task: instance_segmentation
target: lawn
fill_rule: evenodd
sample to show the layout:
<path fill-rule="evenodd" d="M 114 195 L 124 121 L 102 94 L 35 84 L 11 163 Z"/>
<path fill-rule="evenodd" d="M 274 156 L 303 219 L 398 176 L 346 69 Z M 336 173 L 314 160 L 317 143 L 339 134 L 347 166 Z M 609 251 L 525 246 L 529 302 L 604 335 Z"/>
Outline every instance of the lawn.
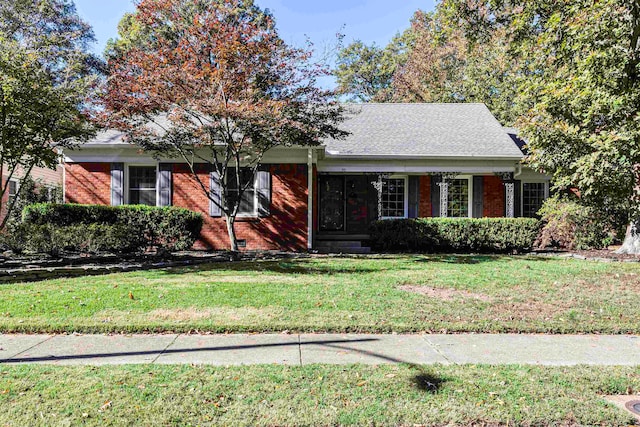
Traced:
<path fill-rule="evenodd" d="M 602 263 L 554 258 L 493 256 L 420 256 L 416 255 L 355 258 L 308 258 L 266 261 L 211 264 L 197 267 L 139 272 L 14 284 L 0 286 L 0 332 L 140 332 L 159 331 L 264 332 L 270 331 L 383 332 L 496 332 L 605 333 L 640 333 L 640 263 Z"/>
<path fill-rule="evenodd" d="M 630 416 L 604 401 L 601 395 L 629 393 L 640 390 L 640 367 L 579 367 L 563 368 L 510 366 L 502 367 L 478 366 L 317 366 L 295 367 L 273 366 L 233 367 L 175 366 L 64 367 L 27 365 L 0 368 L 0 426 L 45 425 L 49 426 L 80 425 L 314 425 L 512 425 L 563 426 L 586 425 L 626 426 L 632 423 Z"/>

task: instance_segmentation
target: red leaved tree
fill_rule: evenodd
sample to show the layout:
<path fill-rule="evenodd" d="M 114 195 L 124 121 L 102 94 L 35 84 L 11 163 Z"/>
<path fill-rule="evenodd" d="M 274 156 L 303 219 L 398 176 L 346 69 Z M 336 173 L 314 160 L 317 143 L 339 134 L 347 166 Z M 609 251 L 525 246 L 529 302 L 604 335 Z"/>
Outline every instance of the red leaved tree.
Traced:
<path fill-rule="evenodd" d="M 200 188 L 221 211 L 226 220 L 231 250 L 238 251 L 234 225 L 244 192 L 251 183 L 266 152 L 276 146 L 317 146 L 326 137 L 342 138 L 347 134 L 338 128 L 344 112 L 331 92 L 317 87 L 317 78 L 330 74 L 325 66 L 313 63 L 310 50 L 289 47 L 279 36 L 271 13 L 255 6 L 252 0 L 140 0 L 135 13 L 124 17 L 119 26 L 120 37 L 108 46 L 109 76 L 104 98 L 106 123 L 110 126 L 126 131 L 131 141 L 156 154 L 181 159 L 188 164 Z M 197 164 L 208 164 L 215 175 L 222 197 L 212 194 L 196 172 Z"/>

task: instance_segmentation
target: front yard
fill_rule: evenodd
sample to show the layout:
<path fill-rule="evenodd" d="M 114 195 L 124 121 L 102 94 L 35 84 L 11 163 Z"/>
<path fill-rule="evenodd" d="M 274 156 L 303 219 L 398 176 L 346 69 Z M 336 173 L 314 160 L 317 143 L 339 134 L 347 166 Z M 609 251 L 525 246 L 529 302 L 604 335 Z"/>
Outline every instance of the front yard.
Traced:
<path fill-rule="evenodd" d="M 507 426 L 511 425 L 562 426 L 594 425 L 623 426 L 632 424 L 631 416 L 605 401 L 603 395 L 632 393 L 640 390 L 640 369 L 636 367 L 582 367 L 560 368 L 545 367 L 435 366 L 424 367 L 396 366 L 317 366 L 295 367 L 272 366 L 230 367 L 157 366 L 63 367 L 27 365 L 0 368 L 0 425 L 13 426 L 41 425 L 53 426 L 74 425 L 310 425 L 424 425 L 432 426 L 455 425 Z"/>
<path fill-rule="evenodd" d="M 213 264 L 196 267 L 55 280 L 0 286 L 0 332 L 158 332 L 167 331 L 254 332 L 281 331 L 350 332 L 538 332 L 565 333 L 640 333 L 640 265 L 636 263 L 602 263 L 539 257 L 477 256 L 434 256 L 408 255 L 359 258 L 320 258 Z"/>

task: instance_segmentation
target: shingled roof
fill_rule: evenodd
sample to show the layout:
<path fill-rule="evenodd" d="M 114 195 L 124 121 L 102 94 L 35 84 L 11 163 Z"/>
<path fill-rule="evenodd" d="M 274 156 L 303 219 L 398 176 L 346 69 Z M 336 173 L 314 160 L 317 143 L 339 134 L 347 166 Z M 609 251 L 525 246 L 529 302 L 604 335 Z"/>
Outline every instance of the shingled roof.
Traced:
<path fill-rule="evenodd" d="M 523 154 L 506 129 L 502 127 L 484 104 L 472 103 L 445 104 L 423 103 L 402 104 L 394 103 L 368 103 L 364 104 L 346 104 L 347 120 L 340 125 L 351 134 L 344 140 L 329 139 L 325 141 L 327 158 L 445 158 L 449 157 L 472 158 L 522 158 Z M 128 145 L 123 133 L 113 130 L 107 130 L 98 133 L 96 137 L 85 144 L 89 146 L 109 146 Z"/>
<path fill-rule="evenodd" d="M 347 104 L 348 119 L 340 126 L 352 134 L 344 140 L 326 140 L 327 157 L 339 158 L 382 157 L 387 158 L 436 157 L 522 158 L 523 154 L 484 104 L 470 103 L 448 104 L 426 104 L 369 103 L 365 104 Z"/>

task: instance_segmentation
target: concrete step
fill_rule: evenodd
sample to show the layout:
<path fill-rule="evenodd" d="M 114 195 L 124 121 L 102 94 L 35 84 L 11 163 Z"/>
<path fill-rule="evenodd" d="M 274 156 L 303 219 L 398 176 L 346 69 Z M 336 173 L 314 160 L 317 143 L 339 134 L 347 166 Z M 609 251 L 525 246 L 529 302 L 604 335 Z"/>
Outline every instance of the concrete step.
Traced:
<path fill-rule="evenodd" d="M 362 241 L 346 241 L 348 240 L 342 241 L 333 240 L 329 241 L 324 240 L 316 242 L 316 246 L 319 248 L 357 248 L 362 247 Z"/>
<path fill-rule="evenodd" d="M 333 247 L 335 248 L 327 247 L 318 247 L 316 251 L 320 254 L 336 254 L 340 253 L 345 254 L 371 254 L 371 247 Z"/>

